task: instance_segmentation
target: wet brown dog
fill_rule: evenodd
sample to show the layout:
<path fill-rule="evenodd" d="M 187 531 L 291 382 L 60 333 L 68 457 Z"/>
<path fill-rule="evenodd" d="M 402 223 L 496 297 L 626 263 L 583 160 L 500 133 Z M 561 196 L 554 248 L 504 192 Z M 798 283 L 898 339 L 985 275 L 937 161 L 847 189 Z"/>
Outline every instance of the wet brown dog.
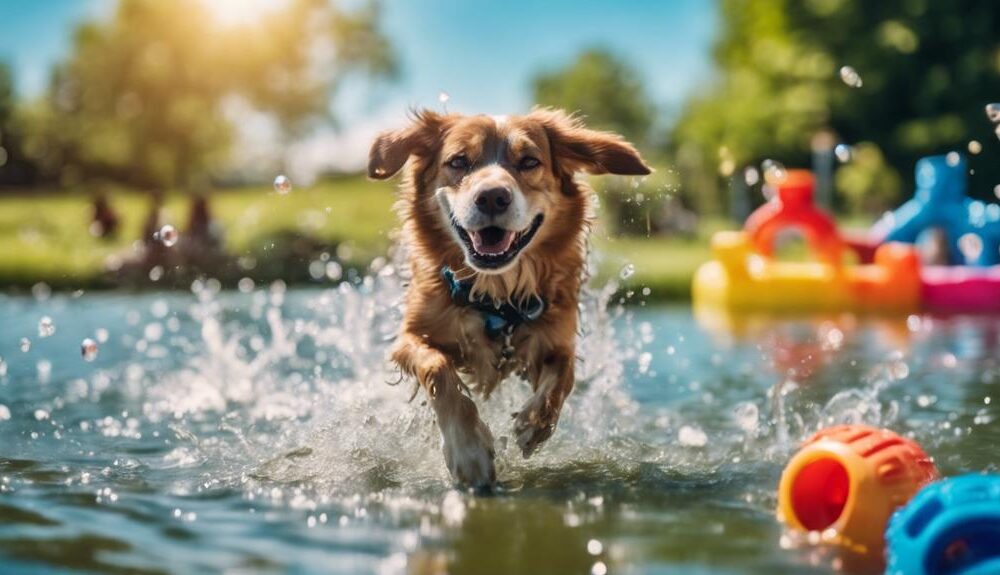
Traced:
<path fill-rule="evenodd" d="M 516 373 L 531 383 L 534 393 L 514 420 L 514 434 L 525 458 L 553 434 L 564 401 L 573 388 L 579 292 L 585 264 L 587 234 L 591 220 L 590 189 L 574 177 L 575 173 L 641 175 L 651 172 L 632 145 L 615 134 L 590 130 L 563 112 L 546 109 L 512 117 L 442 115 L 427 111 L 416 113 L 409 127 L 379 135 L 370 150 L 369 176 L 380 180 L 392 177 L 406 165 L 398 209 L 413 280 L 407 290 L 405 316 L 393 354 L 394 361 L 424 389 L 437 416 L 447 466 L 456 482 L 478 488 L 495 482 L 494 440 L 467 391 L 469 386 L 487 395 L 508 375 Z"/>

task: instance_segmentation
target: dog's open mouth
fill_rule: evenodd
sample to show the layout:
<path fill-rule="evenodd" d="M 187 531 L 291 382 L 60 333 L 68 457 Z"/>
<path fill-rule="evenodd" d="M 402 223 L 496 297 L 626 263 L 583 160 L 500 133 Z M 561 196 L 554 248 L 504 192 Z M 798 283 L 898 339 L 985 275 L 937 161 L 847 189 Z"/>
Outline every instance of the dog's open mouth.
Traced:
<path fill-rule="evenodd" d="M 489 269 L 502 267 L 512 261 L 530 242 L 542 224 L 543 215 L 539 214 L 534 219 L 529 227 L 519 232 L 494 226 L 487 227 L 473 231 L 467 230 L 461 226 L 452 218 L 452 223 L 459 236 L 468 249 L 471 262 L 477 267 Z"/>

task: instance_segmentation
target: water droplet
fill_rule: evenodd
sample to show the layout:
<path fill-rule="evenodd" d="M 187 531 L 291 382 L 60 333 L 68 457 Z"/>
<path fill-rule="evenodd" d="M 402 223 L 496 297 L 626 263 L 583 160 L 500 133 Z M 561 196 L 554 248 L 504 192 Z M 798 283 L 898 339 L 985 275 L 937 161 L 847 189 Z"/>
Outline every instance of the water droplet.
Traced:
<path fill-rule="evenodd" d="M 84 360 L 88 362 L 94 361 L 97 357 L 99 351 L 97 342 L 89 338 L 85 338 L 81 344 L 81 355 Z"/>
<path fill-rule="evenodd" d="M 863 81 L 859 73 L 851 66 L 845 65 L 840 68 L 839 72 L 841 80 L 850 87 L 855 88 L 859 88 L 863 86 Z"/>
<path fill-rule="evenodd" d="M 38 334 L 39 338 L 46 338 L 52 336 L 56 330 L 53 320 L 48 316 L 44 316 L 39 320 L 38 327 Z"/>
<path fill-rule="evenodd" d="M 608 569 L 606 564 L 601 561 L 596 561 L 592 567 L 591 571 L 591 575 L 607 575 Z"/>
<path fill-rule="evenodd" d="M 759 418 L 759 410 L 756 404 L 749 402 L 738 404 L 733 410 L 733 417 L 737 424 L 744 432 L 751 433 L 755 431 L 757 427 Z"/>
<path fill-rule="evenodd" d="M 41 383 L 47 383 L 50 377 L 52 368 L 52 364 L 47 360 L 43 359 L 36 362 L 36 369 L 37 375 Z"/>
<path fill-rule="evenodd" d="M 972 233 L 966 233 L 960 237 L 958 242 L 959 248 L 967 262 L 971 263 L 979 259 L 984 248 L 982 240 L 978 234 Z"/>
<path fill-rule="evenodd" d="M 11 417 L 11 413 L 8 407 L 0 403 L 0 421 L 8 421 Z"/>
<path fill-rule="evenodd" d="M 179 234 L 174 226 L 167 224 L 162 226 L 160 230 L 154 233 L 153 239 L 159 242 L 166 247 L 171 247 L 175 245 L 179 238 Z"/>
<path fill-rule="evenodd" d="M 3 377 L 7 375 L 8 369 L 7 363 L 5 361 L 1 356 L 0 358 L 0 377 Z"/>
<path fill-rule="evenodd" d="M 767 159 L 762 162 L 761 168 L 763 173 L 765 183 L 772 185 L 776 185 L 784 181 L 787 176 L 787 171 L 784 165 L 781 163 L 772 159 Z"/>
<path fill-rule="evenodd" d="M 21 337 L 19 344 L 19 348 L 21 352 L 26 353 L 30 350 L 31 346 L 31 340 L 25 337 Z"/>
<path fill-rule="evenodd" d="M 839 162 L 844 163 L 851 161 L 853 154 L 853 150 L 851 146 L 846 144 L 839 144 L 835 146 L 834 151 L 835 155 Z"/>
<path fill-rule="evenodd" d="M 438 101 L 442 104 L 447 104 L 450 99 L 450 94 L 444 91 L 440 91 L 438 95 Z"/>
<path fill-rule="evenodd" d="M 992 103 L 987 105 L 985 109 L 987 115 L 991 122 L 1000 123 L 1000 103 Z"/>
<path fill-rule="evenodd" d="M 622 280 L 626 280 L 632 277 L 635 273 L 635 266 L 631 263 L 627 263 L 620 269 L 619 276 Z"/>
<path fill-rule="evenodd" d="M 975 140 L 971 140 L 968 144 L 968 150 L 970 154 L 974 155 L 978 155 L 982 150 L 982 145 L 979 141 Z"/>
<path fill-rule="evenodd" d="M 103 328 L 99 328 L 95 330 L 95 337 L 98 343 L 106 343 L 109 338 L 109 333 L 107 329 Z"/>
<path fill-rule="evenodd" d="M 36 409 L 34 412 L 34 417 L 37 421 L 41 421 L 48 420 L 50 416 L 49 412 L 43 409 Z"/>
<path fill-rule="evenodd" d="M 994 194 L 997 199 L 1000 199 L 1000 184 L 999 184 L 994 187 Z"/>
<path fill-rule="evenodd" d="M 946 162 L 949 166 L 954 167 L 958 166 L 961 160 L 961 155 L 957 152 L 953 151 L 946 154 Z"/>
<path fill-rule="evenodd" d="M 756 167 L 752 166 L 747 166 L 744 171 L 744 180 L 747 186 L 751 187 L 759 183 L 760 179 L 760 173 Z"/>
<path fill-rule="evenodd" d="M 285 195 L 292 191 L 292 182 L 287 176 L 283 175 L 278 175 L 274 180 L 273 185 L 275 192 L 281 195 Z"/>
<path fill-rule="evenodd" d="M 255 285 L 254 280 L 248 277 L 244 277 L 239 280 L 238 284 L 238 288 L 241 293 L 251 293 L 254 289 Z"/>
<path fill-rule="evenodd" d="M 692 447 L 702 447 L 706 445 L 708 438 L 704 431 L 696 427 L 685 425 L 680 428 L 678 434 L 678 439 L 681 445 Z"/>
<path fill-rule="evenodd" d="M 341 279 L 343 274 L 343 270 L 342 265 L 335 261 L 330 261 L 326 263 L 325 269 L 326 277 L 333 281 L 337 281 Z"/>
<path fill-rule="evenodd" d="M 603 551 L 603 546 L 602 542 L 596 539 L 590 539 L 587 544 L 587 550 L 589 554 L 596 556 L 600 555 Z"/>

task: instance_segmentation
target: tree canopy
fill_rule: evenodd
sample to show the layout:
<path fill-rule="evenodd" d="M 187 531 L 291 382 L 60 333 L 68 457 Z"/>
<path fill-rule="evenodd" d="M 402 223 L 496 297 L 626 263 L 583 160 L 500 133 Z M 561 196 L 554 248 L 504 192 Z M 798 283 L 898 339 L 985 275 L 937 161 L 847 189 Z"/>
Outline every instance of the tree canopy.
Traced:
<path fill-rule="evenodd" d="M 226 27 L 214 21 L 202 0 L 121 0 L 110 21 L 83 24 L 75 33 L 71 56 L 55 69 L 47 96 L 26 106 L 21 117 L 29 137 L 26 147 L 39 164 L 68 183 L 91 178 L 105 178 L 145 187 L 196 187 L 225 161 L 233 130 L 222 109 L 228 98 L 242 98 L 258 109 L 274 116 L 286 132 L 294 133 L 310 120 L 329 117 L 329 101 L 342 78 L 355 71 L 383 77 L 395 72 L 395 61 L 387 40 L 378 32 L 378 6 L 370 3 L 351 13 L 326 0 L 292 0 L 288 5 L 258 21 Z"/>
<path fill-rule="evenodd" d="M 718 79 L 687 104 L 673 132 L 674 147 L 700 159 L 686 167 L 693 182 L 708 172 L 726 175 L 730 167 L 756 163 L 772 157 L 793 165 L 808 166 L 811 144 L 816 133 L 828 132 L 841 141 L 862 146 L 865 162 L 840 168 L 856 174 L 837 179 L 843 193 L 855 197 L 851 205 L 863 205 L 856 198 L 884 192 L 887 185 L 911 189 L 913 165 L 920 156 L 966 150 L 973 139 L 982 144 L 981 154 L 972 157 L 971 188 L 983 196 L 1000 180 L 1000 145 L 983 113 L 985 104 L 1000 98 L 1000 7 L 994 0 L 957 0 L 937 3 L 930 0 L 887 0 L 874 3 L 855 0 L 720 0 L 721 31 L 714 50 Z M 852 66 L 859 74 L 863 85 L 851 88 L 840 76 L 842 66 Z M 719 180 L 714 178 L 712 186 L 697 193 L 717 193 Z"/>

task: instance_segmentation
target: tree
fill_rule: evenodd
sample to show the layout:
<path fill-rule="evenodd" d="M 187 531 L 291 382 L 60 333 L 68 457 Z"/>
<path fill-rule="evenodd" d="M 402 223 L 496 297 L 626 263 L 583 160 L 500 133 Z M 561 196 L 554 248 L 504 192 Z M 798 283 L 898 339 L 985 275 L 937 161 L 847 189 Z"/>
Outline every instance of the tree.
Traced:
<path fill-rule="evenodd" d="M 35 170 L 33 165 L 25 159 L 22 149 L 22 137 L 16 119 L 14 79 L 9 67 L 6 63 L 0 61 L 0 185 L 22 185 L 31 182 L 35 175 Z"/>
<path fill-rule="evenodd" d="M 613 54 L 603 48 L 592 48 L 583 52 L 568 66 L 562 69 L 539 73 L 532 81 L 532 89 L 535 102 L 542 105 L 557 107 L 572 112 L 580 112 L 585 116 L 588 126 L 617 132 L 640 145 L 647 140 L 656 113 L 644 89 L 641 77 L 635 69 Z"/>
<path fill-rule="evenodd" d="M 706 173 L 716 174 L 709 185 L 695 193 L 718 195 L 718 172 L 727 177 L 727 167 L 753 164 L 771 156 L 795 165 L 808 165 L 812 137 L 820 131 L 830 131 L 848 143 L 868 142 L 868 159 L 884 156 L 886 163 L 870 162 L 872 169 L 888 172 L 868 174 L 869 181 L 903 181 L 905 189 L 913 189 L 913 166 L 920 156 L 964 149 L 973 138 L 983 144 L 983 152 L 973 159 L 972 189 L 989 190 L 1000 180 L 999 146 L 983 113 L 983 106 L 1000 95 L 1000 6 L 991 0 L 958 0 L 951 2 L 891 0 L 875 3 L 852 0 L 720 0 L 722 29 L 713 54 L 720 74 L 713 85 L 689 101 L 672 134 L 675 149 L 699 160 L 681 168 L 689 182 L 703 180 Z M 840 69 L 847 64 L 860 74 L 863 85 L 853 89 L 840 79 Z M 720 154 L 733 161 L 720 167 Z M 837 179 L 857 183 L 859 177 Z"/>
<path fill-rule="evenodd" d="M 109 22 L 84 24 L 75 32 L 72 55 L 55 69 L 46 99 L 26 106 L 23 121 L 33 135 L 30 148 L 43 164 L 59 172 L 67 184 L 83 179 L 110 179 L 150 189 L 202 187 L 226 158 L 233 128 L 222 111 L 227 98 L 244 98 L 263 111 L 273 114 L 290 134 L 310 120 L 328 117 L 329 100 L 343 76 L 359 69 L 378 76 L 394 72 L 394 62 L 388 43 L 377 31 L 377 5 L 371 4 L 351 14 L 324 0 L 292 0 L 287 7 L 256 22 L 226 28 L 215 24 L 201 0 L 121 0 Z"/>

